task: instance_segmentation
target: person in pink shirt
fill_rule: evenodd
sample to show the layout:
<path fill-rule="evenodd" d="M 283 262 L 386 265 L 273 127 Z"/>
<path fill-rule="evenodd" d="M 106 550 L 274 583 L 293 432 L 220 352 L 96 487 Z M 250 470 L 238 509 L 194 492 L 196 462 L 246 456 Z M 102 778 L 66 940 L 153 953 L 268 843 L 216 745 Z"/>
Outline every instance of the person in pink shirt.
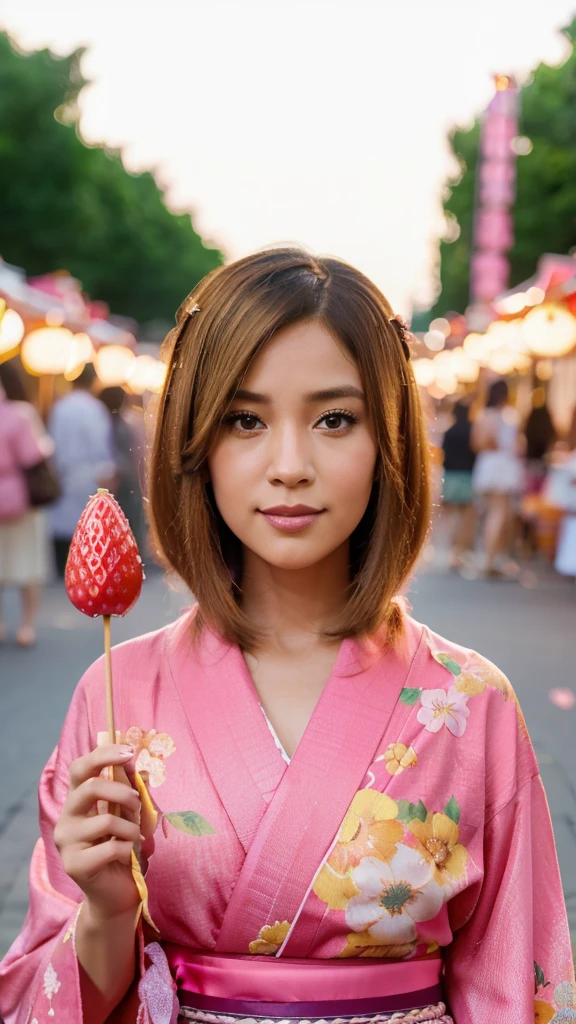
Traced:
<path fill-rule="evenodd" d="M 32 646 L 35 642 L 35 624 L 40 598 L 40 588 L 48 580 L 49 562 L 46 522 L 43 510 L 31 508 L 24 470 L 37 464 L 52 454 L 53 445 L 35 409 L 28 400 L 22 380 L 12 363 L 0 364 L 0 590 L 6 586 L 19 587 L 22 598 L 22 620 L 16 636 L 19 646 Z M 6 629 L 0 618 L 0 639 L 5 639 Z"/>

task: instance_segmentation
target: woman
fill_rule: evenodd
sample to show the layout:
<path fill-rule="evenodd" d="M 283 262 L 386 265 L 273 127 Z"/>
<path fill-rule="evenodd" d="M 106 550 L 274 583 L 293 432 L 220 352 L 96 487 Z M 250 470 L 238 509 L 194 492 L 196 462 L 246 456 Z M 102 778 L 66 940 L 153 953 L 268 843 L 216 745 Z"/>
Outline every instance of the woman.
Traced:
<path fill-rule="evenodd" d="M 475 1024 L 533 1021 L 535 1008 L 548 1022 L 572 994 L 569 940 L 550 822 L 536 762 L 513 691 L 504 676 L 480 655 L 436 636 L 409 617 L 396 597 L 413 568 L 428 532 L 429 511 L 426 444 L 405 329 L 375 285 L 349 265 L 291 248 L 253 254 L 208 276 L 185 301 L 167 343 L 168 375 L 159 410 L 151 473 L 151 504 L 157 544 L 199 600 L 177 623 L 114 649 L 118 743 L 97 743 L 106 721 L 102 660 L 91 667 L 76 690 L 61 739 L 41 781 L 42 835 L 32 862 L 31 913 L 0 970 L 0 1009 L 12 1024 L 33 1020 L 161 1022 L 307 1019 Z M 98 800 L 122 807 L 122 816 L 95 813 Z"/>
<path fill-rule="evenodd" d="M 524 430 L 525 444 L 525 458 L 523 488 L 523 493 L 519 517 L 519 532 L 522 548 L 528 556 L 534 556 L 538 551 L 538 520 L 542 505 L 540 497 L 546 482 L 550 452 L 556 441 L 557 435 L 550 411 L 547 406 L 545 388 L 539 387 L 532 392 L 532 408 L 528 416 Z"/>
<path fill-rule="evenodd" d="M 444 458 L 443 504 L 452 512 L 450 566 L 456 569 L 462 567 L 467 552 L 473 549 L 476 513 L 473 503 L 472 474 L 476 456 L 471 446 L 472 425 L 470 419 L 470 409 L 468 401 L 464 400 L 455 403 L 453 411 L 454 421 L 445 434 L 442 443 Z"/>
<path fill-rule="evenodd" d="M 546 400 L 544 388 L 536 388 L 532 396 L 532 409 L 527 419 L 525 429 L 526 449 L 525 453 L 526 463 L 526 471 L 525 490 L 527 494 L 539 494 L 545 482 L 549 454 L 557 438 L 556 430 Z"/>
<path fill-rule="evenodd" d="M 509 546 L 514 502 L 520 494 L 522 483 L 522 463 L 520 457 L 519 424 L 517 412 L 509 403 L 508 386 L 504 380 L 498 380 L 491 385 L 485 409 L 475 421 L 472 434 L 472 446 L 478 454 L 473 473 L 473 489 L 480 497 L 486 510 L 484 528 L 485 570 L 489 578 L 500 578 L 503 574 L 496 564 L 497 560 L 505 554 Z"/>
<path fill-rule="evenodd" d="M 15 636 L 20 647 L 32 647 L 36 641 L 36 623 L 42 587 L 48 580 L 50 566 L 46 523 L 44 511 L 30 507 L 24 471 L 53 454 L 53 445 L 35 409 L 29 401 L 20 374 L 11 362 L 0 363 L 0 598 L 2 588 L 10 586 L 19 588 L 21 596 L 21 623 Z M 0 618 L 0 639 L 6 638 L 6 628 Z"/>

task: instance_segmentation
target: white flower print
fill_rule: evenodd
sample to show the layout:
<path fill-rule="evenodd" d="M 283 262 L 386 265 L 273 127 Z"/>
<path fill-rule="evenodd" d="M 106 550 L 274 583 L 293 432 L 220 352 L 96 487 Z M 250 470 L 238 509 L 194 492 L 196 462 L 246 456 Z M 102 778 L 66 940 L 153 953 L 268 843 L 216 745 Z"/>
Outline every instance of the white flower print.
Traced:
<path fill-rule="evenodd" d="M 558 1007 L 563 1008 L 569 1007 L 574 1008 L 576 1005 L 576 993 L 570 981 L 565 981 L 556 986 L 554 993 L 554 999 Z"/>
<path fill-rule="evenodd" d="M 61 983 L 51 962 L 47 966 L 43 979 L 44 993 L 50 1002 L 61 987 Z M 50 1008 L 48 1011 L 48 1016 L 54 1016 L 54 1010 L 50 1004 Z"/>
<path fill-rule="evenodd" d="M 417 937 L 416 922 L 432 920 L 441 908 L 445 898 L 444 890 L 434 882 L 431 867 L 418 852 L 402 844 L 398 844 L 396 853 L 389 863 L 370 857 L 364 857 L 352 874 L 352 880 L 361 893 L 349 900 L 346 910 L 346 922 L 354 932 L 367 932 L 380 944 L 394 945 L 413 942 Z"/>
<path fill-rule="evenodd" d="M 422 690 L 420 699 L 422 706 L 417 715 L 417 719 L 431 732 L 437 733 L 445 723 L 449 731 L 456 737 L 461 737 L 465 731 L 467 719 L 470 713 L 467 703 L 469 696 L 458 691 L 453 684 L 448 690 L 438 689 Z"/>
<path fill-rule="evenodd" d="M 140 774 L 147 773 L 148 780 L 151 787 L 158 787 L 164 782 L 166 775 L 166 767 L 163 761 L 157 757 L 150 754 L 149 750 L 143 748 L 140 752 L 136 761 L 136 769 Z"/>

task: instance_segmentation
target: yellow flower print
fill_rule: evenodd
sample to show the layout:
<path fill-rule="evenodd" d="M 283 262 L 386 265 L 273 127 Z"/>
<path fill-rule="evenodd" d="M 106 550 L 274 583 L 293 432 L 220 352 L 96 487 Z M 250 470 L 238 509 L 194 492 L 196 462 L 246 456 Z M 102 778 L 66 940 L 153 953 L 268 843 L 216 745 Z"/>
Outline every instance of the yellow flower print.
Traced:
<path fill-rule="evenodd" d="M 551 1004 L 543 1000 L 535 1000 L 534 1005 L 534 1010 L 535 1024 L 549 1024 L 555 1014 L 555 1009 Z"/>
<path fill-rule="evenodd" d="M 463 672 L 456 678 L 455 685 L 455 689 L 459 692 L 472 696 L 481 694 L 486 688 L 486 683 L 481 679 L 470 672 Z"/>
<path fill-rule="evenodd" d="M 345 909 L 349 899 L 358 893 L 351 876 L 363 857 L 368 856 L 384 861 L 392 859 L 396 852 L 396 844 L 402 840 L 404 833 L 401 823 L 395 820 L 398 813 L 398 805 L 387 796 L 369 788 L 356 792 L 339 832 L 337 843 L 316 878 L 313 887 L 315 894 L 332 909 Z"/>
<path fill-rule="evenodd" d="M 347 937 L 347 944 L 340 954 L 338 954 L 338 958 L 378 958 L 401 959 L 412 955 L 417 945 L 416 941 L 393 945 L 375 944 L 374 938 L 369 932 L 357 933 L 352 932 Z"/>
<path fill-rule="evenodd" d="M 266 925 L 260 930 L 258 938 L 249 944 L 249 951 L 251 954 L 268 955 L 274 955 L 283 944 L 287 936 L 291 926 L 290 922 L 286 921 L 281 922 L 276 921 L 274 925 Z"/>
<path fill-rule="evenodd" d="M 398 743 L 390 744 L 384 755 L 376 759 L 377 761 L 384 760 L 386 763 L 386 769 L 391 775 L 395 776 L 401 774 L 405 768 L 411 767 L 415 767 L 418 761 L 417 755 L 412 747 L 407 748 L 404 744 Z"/>
<path fill-rule="evenodd" d="M 506 701 L 515 695 L 512 687 L 506 676 L 494 665 L 473 653 L 463 665 L 461 674 L 456 680 L 456 688 L 466 692 L 481 693 L 487 686 L 499 690 Z M 464 689 L 468 687 L 473 689 Z"/>
<path fill-rule="evenodd" d="M 443 813 L 428 813 L 424 822 L 414 818 L 407 826 L 408 830 L 417 840 L 417 848 L 433 869 L 433 876 L 436 883 L 441 886 L 450 885 L 450 879 L 461 879 L 465 873 L 468 856 L 466 848 L 458 843 L 459 835 L 459 828 L 455 821 Z"/>

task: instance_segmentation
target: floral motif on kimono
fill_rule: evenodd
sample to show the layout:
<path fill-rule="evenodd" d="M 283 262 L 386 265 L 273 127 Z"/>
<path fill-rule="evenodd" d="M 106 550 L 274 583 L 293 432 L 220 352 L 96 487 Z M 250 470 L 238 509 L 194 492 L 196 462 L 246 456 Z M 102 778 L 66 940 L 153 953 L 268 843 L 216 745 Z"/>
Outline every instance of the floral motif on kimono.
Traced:
<path fill-rule="evenodd" d="M 148 894 L 149 914 L 160 932 L 151 943 L 145 922 L 138 923 L 138 971 L 116 1017 L 151 1024 L 151 1000 L 161 994 L 169 1018 L 177 1019 L 177 1002 L 169 955 L 172 948 L 243 957 L 253 954 L 280 977 L 283 960 L 380 960 L 379 969 L 417 980 L 421 971 L 444 977 L 447 1003 L 457 1024 L 569 1021 L 576 1018 L 570 943 L 549 814 L 533 751 L 512 688 L 503 674 L 478 654 L 437 636 L 410 618 L 405 619 L 405 644 L 383 649 L 376 641 L 345 640 L 295 755 L 288 766 L 281 757 L 261 711 L 257 693 L 240 650 L 206 629 L 196 645 L 191 642 L 191 612 L 178 622 L 113 649 L 117 722 L 137 747 L 135 783 L 141 795 L 143 842 L 136 861 Z M 33 854 L 30 875 L 30 909 L 24 927 L 0 966 L 0 1014 L 11 1024 L 82 1021 L 81 976 L 75 950 L 74 929 L 84 895 L 64 871 L 52 837 L 67 794 L 70 762 L 93 748 L 106 721 L 103 659 L 89 669 L 75 691 L 58 746 L 42 774 L 39 793 L 41 835 Z"/>
<path fill-rule="evenodd" d="M 538 963 L 534 961 L 535 987 L 536 995 L 534 1007 L 535 1024 L 563 1024 L 567 1022 L 576 1020 L 576 988 L 572 981 L 566 980 L 557 985 L 553 990 L 553 994 L 549 996 L 546 990 L 550 991 L 551 983 L 546 980 L 544 971 Z"/>

